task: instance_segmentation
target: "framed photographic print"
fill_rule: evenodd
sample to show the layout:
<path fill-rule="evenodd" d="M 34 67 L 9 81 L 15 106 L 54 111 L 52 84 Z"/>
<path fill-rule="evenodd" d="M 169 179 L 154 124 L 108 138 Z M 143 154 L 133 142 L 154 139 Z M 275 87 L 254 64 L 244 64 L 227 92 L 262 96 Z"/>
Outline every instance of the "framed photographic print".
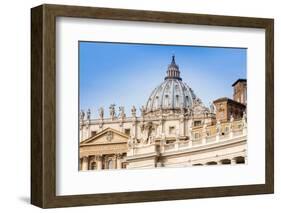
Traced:
<path fill-rule="evenodd" d="M 58 5 L 42 5 L 31 9 L 31 108 L 32 112 L 31 123 L 31 204 L 44 208 L 171 200 L 274 193 L 274 46 L 273 19 L 192 14 Z"/>

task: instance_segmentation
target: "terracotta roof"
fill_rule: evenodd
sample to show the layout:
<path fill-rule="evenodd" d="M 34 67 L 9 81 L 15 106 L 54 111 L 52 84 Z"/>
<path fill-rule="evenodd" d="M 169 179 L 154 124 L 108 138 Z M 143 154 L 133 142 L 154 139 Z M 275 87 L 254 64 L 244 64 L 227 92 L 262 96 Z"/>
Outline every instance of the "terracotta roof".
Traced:
<path fill-rule="evenodd" d="M 246 107 L 245 105 L 232 99 L 226 97 L 222 97 L 222 98 L 217 99 L 212 102 L 214 103 L 226 101 L 230 103 L 232 103 Z"/>
<path fill-rule="evenodd" d="M 247 80 L 245 79 L 239 79 L 235 81 L 232 85 L 232 88 L 234 86 L 239 82 L 247 82 Z"/>

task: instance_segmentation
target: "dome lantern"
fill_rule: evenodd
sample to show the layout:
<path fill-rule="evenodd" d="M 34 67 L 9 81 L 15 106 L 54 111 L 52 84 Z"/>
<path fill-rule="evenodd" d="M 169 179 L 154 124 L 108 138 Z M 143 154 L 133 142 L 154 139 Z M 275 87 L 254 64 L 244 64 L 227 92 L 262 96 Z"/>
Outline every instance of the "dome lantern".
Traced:
<path fill-rule="evenodd" d="M 179 68 L 175 61 L 175 55 L 173 55 L 172 58 L 171 64 L 168 66 L 167 75 L 165 78 L 165 80 L 168 79 L 175 79 L 182 80 L 180 76 L 180 73 Z"/>

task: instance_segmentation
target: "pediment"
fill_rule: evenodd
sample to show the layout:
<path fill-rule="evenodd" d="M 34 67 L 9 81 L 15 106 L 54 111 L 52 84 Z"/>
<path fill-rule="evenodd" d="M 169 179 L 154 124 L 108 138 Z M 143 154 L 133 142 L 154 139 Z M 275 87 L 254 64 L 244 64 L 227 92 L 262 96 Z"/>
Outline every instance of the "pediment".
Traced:
<path fill-rule="evenodd" d="M 95 145 L 106 144 L 123 143 L 127 143 L 127 142 L 129 138 L 127 135 L 117 130 L 111 128 L 107 128 L 100 132 L 96 135 L 89 138 L 81 142 L 80 145 Z"/>

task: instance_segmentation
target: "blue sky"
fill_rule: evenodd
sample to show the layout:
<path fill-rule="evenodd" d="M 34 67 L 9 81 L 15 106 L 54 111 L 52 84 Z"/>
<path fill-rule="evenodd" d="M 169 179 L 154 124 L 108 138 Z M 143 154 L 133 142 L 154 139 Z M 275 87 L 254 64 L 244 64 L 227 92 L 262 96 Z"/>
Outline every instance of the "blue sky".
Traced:
<path fill-rule="evenodd" d="M 133 104 L 138 108 L 145 104 L 152 90 L 164 80 L 167 68 L 171 61 L 172 54 L 175 54 L 176 62 L 179 66 L 182 78 L 194 91 L 197 96 L 209 107 L 209 102 L 221 97 L 228 97 L 232 98 L 232 84 L 239 78 L 246 78 L 246 58 L 247 50 L 243 48 L 226 48 L 187 46 L 161 45 L 135 44 L 91 42 L 79 42 L 79 57 L 80 109 L 86 110 L 89 108 L 94 111 L 93 117 L 97 117 L 97 111 L 100 106 L 104 107 L 106 117 L 108 114 L 108 106 L 113 103 L 117 106 L 124 106 L 127 115 L 130 115 L 130 110 Z"/>

